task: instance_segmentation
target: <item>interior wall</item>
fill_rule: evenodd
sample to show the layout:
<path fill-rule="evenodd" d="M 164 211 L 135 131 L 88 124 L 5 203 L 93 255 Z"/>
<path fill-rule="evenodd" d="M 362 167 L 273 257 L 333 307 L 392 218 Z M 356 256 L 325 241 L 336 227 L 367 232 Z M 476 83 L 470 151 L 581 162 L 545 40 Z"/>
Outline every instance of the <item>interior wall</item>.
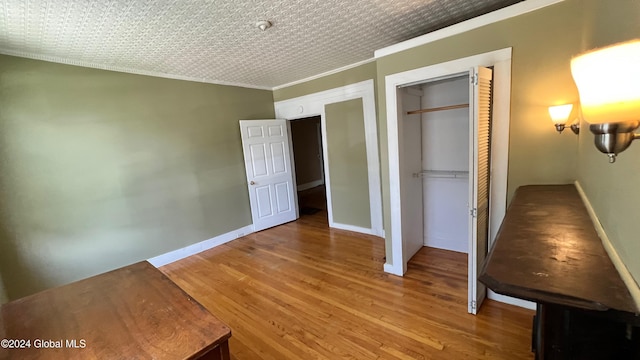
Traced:
<path fill-rule="evenodd" d="M 296 175 L 296 183 L 299 188 L 305 185 L 319 183 L 323 182 L 321 149 L 318 132 L 318 126 L 320 126 L 320 116 L 315 117 L 291 121 L 291 129 L 294 154 L 294 160 Z"/>
<path fill-rule="evenodd" d="M 367 229 L 371 229 L 371 217 L 367 160 L 364 124 L 363 102 L 361 98 L 325 105 L 327 150 L 329 171 L 328 172 L 331 188 L 331 200 L 333 215 L 333 222 L 351 225 Z"/>
<path fill-rule="evenodd" d="M 640 153 L 640 141 L 636 141 L 626 150 L 618 156 L 615 164 L 609 164 L 606 156 L 598 151 L 593 144 L 593 136 L 588 129 L 588 124 L 582 122 L 579 142 L 577 178 L 595 211 L 606 234 L 637 283 L 640 283 L 640 248 L 638 219 L 640 212 Z M 631 0 L 612 2 L 602 1 L 587 1 L 585 12 L 590 15 L 588 19 L 588 34 L 585 49 L 599 47 L 639 37 L 640 31 L 640 2 Z M 565 57 L 564 61 L 568 64 L 570 59 Z"/>
<path fill-rule="evenodd" d="M 468 211 L 469 195 L 469 144 L 471 140 L 469 134 L 470 111 L 468 107 L 441 111 L 422 113 L 422 169 L 426 170 L 467 172 L 466 176 L 460 173 L 453 177 L 443 173 L 426 174 L 423 178 L 424 228 L 424 245 L 459 252 L 468 253 L 469 241 Z M 421 108 L 432 108 L 469 103 L 469 76 L 465 76 L 425 84 L 421 87 L 423 94 Z"/>
<path fill-rule="evenodd" d="M 633 36 L 629 30 L 634 27 L 637 35 L 637 5 L 631 0 L 623 0 L 614 4 L 601 0 L 567 0 L 539 10 L 485 26 L 401 52 L 377 59 L 378 83 L 380 87 L 384 86 L 384 79 L 387 75 L 508 47 L 512 47 L 511 112 L 508 184 L 508 201 L 519 186 L 527 184 L 571 183 L 577 178 L 578 148 L 578 138 L 569 131 L 559 135 L 551 125 L 547 110 L 548 106 L 566 103 L 578 103 L 578 94 L 569 70 L 569 58 L 605 41 L 604 38 L 620 41 Z M 387 237 L 387 258 L 391 258 L 389 190 L 388 172 L 389 168 L 385 92 L 378 91 L 378 110 L 384 213 L 384 221 Z M 589 136 L 586 131 L 579 136 Z"/>
<path fill-rule="evenodd" d="M 8 302 L 8 299 L 5 288 L 4 283 L 1 276 L 0 277 L 0 305 L 5 303 Z"/>
<path fill-rule="evenodd" d="M 8 297 L 12 299 L 159 255 L 249 225 L 251 220 L 238 119 L 274 118 L 272 91 L 268 91 L 165 79 L 70 66 L 0 55 L 0 232 L 0 267 Z"/>

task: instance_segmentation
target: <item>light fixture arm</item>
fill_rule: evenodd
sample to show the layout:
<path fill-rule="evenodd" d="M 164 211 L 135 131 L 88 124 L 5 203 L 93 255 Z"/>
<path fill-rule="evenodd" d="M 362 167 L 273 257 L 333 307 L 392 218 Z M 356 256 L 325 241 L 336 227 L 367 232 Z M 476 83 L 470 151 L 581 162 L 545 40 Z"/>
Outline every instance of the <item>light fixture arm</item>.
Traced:
<path fill-rule="evenodd" d="M 570 126 L 570 127 L 574 134 L 578 135 L 580 132 L 580 127 L 579 123 L 575 123 Z"/>

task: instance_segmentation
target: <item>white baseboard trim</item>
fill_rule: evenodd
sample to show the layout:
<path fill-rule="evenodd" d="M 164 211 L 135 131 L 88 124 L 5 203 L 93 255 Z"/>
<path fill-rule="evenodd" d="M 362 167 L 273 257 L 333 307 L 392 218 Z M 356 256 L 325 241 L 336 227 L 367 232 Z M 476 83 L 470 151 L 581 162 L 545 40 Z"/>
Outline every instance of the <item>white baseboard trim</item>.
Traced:
<path fill-rule="evenodd" d="M 176 261 L 215 247 L 249 234 L 253 233 L 253 225 L 250 225 L 225 233 L 210 239 L 175 250 L 146 260 L 156 267 L 160 267 Z"/>
<path fill-rule="evenodd" d="M 335 228 L 337 229 L 344 230 L 361 233 L 369 235 L 373 235 L 378 236 L 373 229 L 355 226 L 353 225 L 344 224 L 332 222 L 333 223 L 329 224 L 331 228 Z"/>
<path fill-rule="evenodd" d="M 617 252 L 607 235 L 597 216 L 597 215 L 579 182 L 576 179 L 575 185 L 590 216 L 594 226 L 602 242 L 603 246 L 608 254 L 612 262 L 626 286 L 636 305 L 636 307 L 640 309 L 640 287 L 631 274 Z"/>
<path fill-rule="evenodd" d="M 319 179 L 308 183 L 302 184 L 297 186 L 297 191 L 302 191 L 316 187 L 324 184 L 324 180 L 323 179 Z"/>
<path fill-rule="evenodd" d="M 536 310 L 536 303 L 529 301 L 498 294 L 488 289 L 487 298 L 500 302 L 532 310 Z"/>
<path fill-rule="evenodd" d="M 465 241 L 464 246 L 450 246 L 452 242 L 447 242 L 446 239 L 430 238 L 425 237 L 423 240 L 423 247 L 430 247 L 450 251 L 467 254 L 469 253 L 468 248 L 468 240 Z M 459 245 L 458 243 L 453 245 Z"/>
<path fill-rule="evenodd" d="M 384 272 L 399 276 L 403 276 L 402 269 L 398 269 L 392 265 L 388 263 L 385 263 L 383 267 Z"/>

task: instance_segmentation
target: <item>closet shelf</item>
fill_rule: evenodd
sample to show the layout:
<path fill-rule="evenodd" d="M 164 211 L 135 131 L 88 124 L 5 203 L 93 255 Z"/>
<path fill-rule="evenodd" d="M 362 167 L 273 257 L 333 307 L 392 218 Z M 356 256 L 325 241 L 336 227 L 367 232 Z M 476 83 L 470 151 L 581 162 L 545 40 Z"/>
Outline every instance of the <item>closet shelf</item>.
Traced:
<path fill-rule="evenodd" d="M 433 178 L 469 178 L 469 171 L 441 170 L 424 170 L 413 174 L 413 177 L 420 178 L 428 177 Z"/>
<path fill-rule="evenodd" d="M 408 115 L 418 114 L 430 112 L 434 112 L 439 111 L 456 109 L 463 108 L 468 108 L 470 104 L 459 104 L 457 105 L 453 105 L 440 107 L 428 108 L 410 111 L 407 112 Z"/>

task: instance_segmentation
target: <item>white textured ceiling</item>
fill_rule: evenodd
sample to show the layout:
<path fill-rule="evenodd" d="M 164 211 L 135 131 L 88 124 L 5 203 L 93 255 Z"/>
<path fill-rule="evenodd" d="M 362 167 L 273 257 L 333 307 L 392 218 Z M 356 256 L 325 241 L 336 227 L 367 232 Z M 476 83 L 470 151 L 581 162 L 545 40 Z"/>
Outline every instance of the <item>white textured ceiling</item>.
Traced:
<path fill-rule="evenodd" d="M 522 0 L 322 0 L 316 1 L 292 0 L 0 0 L 0 53 L 78 65 L 216 83 L 227 83 L 260 88 L 271 88 L 372 58 L 376 50 L 515 3 Z M 271 20 L 273 27 L 263 32 L 254 27 L 256 22 L 263 19 Z"/>

